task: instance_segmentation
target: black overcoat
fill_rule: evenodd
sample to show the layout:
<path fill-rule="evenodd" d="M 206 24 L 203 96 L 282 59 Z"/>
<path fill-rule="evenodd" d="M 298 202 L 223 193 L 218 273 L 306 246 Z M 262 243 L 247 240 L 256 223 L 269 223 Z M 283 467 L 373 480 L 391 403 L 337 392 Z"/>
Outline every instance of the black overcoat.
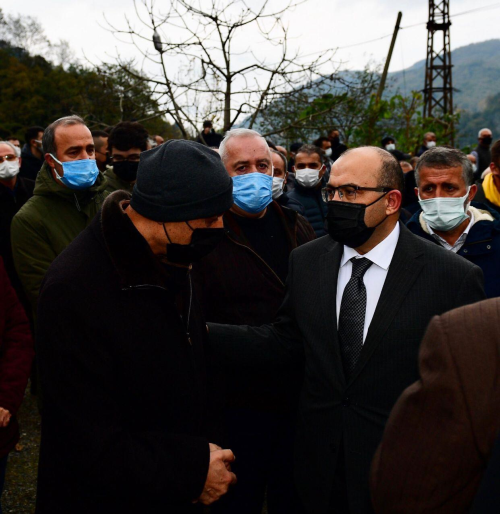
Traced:
<path fill-rule="evenodd" d="M 209 460 L 207 430 L 204 344 L 206 330 L 196 299 L 192 298 L 190 315 L 190 281 L 187 269 L 172 274 L 152 253 L 149 246 L 124 213 L 122 203 L 131 196 L 119 190 L 107 198 L 101 212 L 52 264 L 43 283 L 39 300 L 38 353 L 43 395 L 42 430 L 37 506 L 37 514 L 184 513 L 198 508 L 190 503 L 201 494 L 207 475 Z"/>

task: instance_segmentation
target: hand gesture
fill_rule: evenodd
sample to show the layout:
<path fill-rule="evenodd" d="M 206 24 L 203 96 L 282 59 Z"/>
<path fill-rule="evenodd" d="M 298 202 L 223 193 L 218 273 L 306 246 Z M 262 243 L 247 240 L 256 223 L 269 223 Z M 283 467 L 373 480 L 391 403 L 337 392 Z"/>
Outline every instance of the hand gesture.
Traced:
<path fill-rule="evenodd" d="M 11 417 L 11 413 L 7 410 L 3 408 L 0 407 L 0 428 L 4 428 L 5 427 L 9 424 Z"/>

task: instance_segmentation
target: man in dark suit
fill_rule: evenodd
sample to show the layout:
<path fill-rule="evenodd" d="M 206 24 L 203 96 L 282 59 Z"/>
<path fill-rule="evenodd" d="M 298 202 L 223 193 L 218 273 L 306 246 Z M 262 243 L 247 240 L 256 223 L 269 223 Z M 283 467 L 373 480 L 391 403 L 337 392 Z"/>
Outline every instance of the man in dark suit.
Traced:
<path fill-rule="evenodd" d="M 373 461 L 371 480 L 373 503 L 377 514 L 406 513 L 460 514 L 469 512 L 486 469 L 489 465 L 472 512 L 483 514 L 500 511 L 500 496 L 498 492 L 498 476 L 500 468 L 500 446 L 488 464 L 500 427 L 500 298 L 495 298 L 456 309 L 432 320 L 421 346 L 420 355 L 420 380 L 406 389 L 397 402 L 387 423 L 382 442 Z"/>
<path fill-rule="evenodd" d="M 335 163 L 324 196 L 328 203 L 328 235 L 295 250 L 291 253 L 286 295 L 275 322 L 258 328 L 209 324 L 213 351 L 242 369 L 254 369 L 256 377 L 264 372 L 279 373 L 297 359 L 302 359 L 305 366 L 305 377 L 302 385 L 295 452 L 295 477 L 298 490 L 307 512 L 317 514 L 343 513 L 362 514 L 372 512 L 369 490 L 370 465 L 392 407 L 403 390 L 418 378 L 418 349 L 426 327 L 433 316 L 462 305 L 484 299 L 482 272 L 477 266 L 413 235 L 398 221 L 403 183 L 402 171 L 394 157 L 382 149 L 367 147 L 348 151 Z"/>

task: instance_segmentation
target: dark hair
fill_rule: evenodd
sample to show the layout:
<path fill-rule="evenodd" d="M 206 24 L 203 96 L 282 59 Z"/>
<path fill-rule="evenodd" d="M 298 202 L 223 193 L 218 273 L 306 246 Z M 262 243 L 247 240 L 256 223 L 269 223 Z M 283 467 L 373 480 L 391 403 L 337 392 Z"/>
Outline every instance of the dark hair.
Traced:
<path fill-rule="evenodd" d="M 498 167 L 500 167 L 500 139 L 499 139 L 490 147 L 491 157 L 492 162 Z"/>
<path fill-rule="evenodd" d="M 474 176 L 472 164 L 464 153 L 457 149 L 449 147 L 440 146 L 428 149 L 420 158 L 415 169 L 415 179 L 418 187 L 420 180 L 420 170 L 422 167 L 447 168 L 462 166 L 462 175 L 466 186 L 472 186 L 474 183 Z"/>
<path fill-rule="evenodd" d="M 148 133 L 144 127 L 140 123 L 127 121 L 118 123 L 110 133 L 108 141 L 108 148 L 111 153 L 113 147 L 121 151 L 126 151 L 132 148 L 139 148 L 142 152 L 148 149 Z"/>
<path fill-rule="evenodd" d="M 108 126 L 103 130 L 107 135 L 108 137 L 110 133 L 111 133 L 114 128 L 114 126 Z"/>
<path fill-rule="evenodd" d="M 60 118 L 49 125 L 45 130 L 43 134 L 42 141 L 43 152 L 48 153 L 55 154 L 57 150 L 55 142 L 55 132 L 57 127 L 62 126 L 69 126 L 81 124 L 81 125 L 85 125 L 83 119 L 75 115 Z"/>
<path fill-rule="evenodd" d="M 27 129 L 25 133 L 25 141 L 27 145 L 30 145 L 31 140 L 37 138 L 39 132 L 44 132 L 44 128 L 39 126 L 32 126 Z"/>
<path fill-rule="evenodd" d="M 212 121 L 208 120 L 206 120 L 203 122 L 203 126 L 204 130 L 206 128 L 212 128 L 213 126 L 213 125 Z"/>
<path fill-rule="evenodd" d="M 296 153 L 303 145 L 304 144 L 299 142 L 295 142 L 290 145 L 290 152 Z"/>
<path fill-rule="evenodd" d="M 319 147 L 315 145 L 308 144 L 304 144 L 306 145 L 302 145 L 297 151 L 296 154 L 303 153 L 307 154 L 308 155 L 317 154 L 319 157 L 321 162 L 323 162 L 324 151 Z"/>
<path fill-rule="evenodd" d="M 330 139 L 327 137 L 321 136 L 323 137 L 320 137 L 313 142 L 313 145 L 319 147 L 317 148 L 321 148 L 322 147 L 322 143 L 326 141 L 326 142 L 330 142 Z"/>
<path fill-rule="evenodd" d="M 390 141 L 396 142 L 395 138 L 391 136 L 386 136 L 381 140 L 382 147 L 385 147 L 389 142 Z"/>
<path fill-rule="evenodd" d="M 95 130 L 90 132 L 93 138 L 99 137 L 103 137 L 107 138 L 109 135 L 110 134 L 102 130 Z"/>
<path fill-rule="evenodd" d="M 286 176 L 288 172 L 287 169 L 287 165 L 288 165 L 286 157 L 283 153 L 278 151 L 279 150 L 271 149 L 271 153 L 273 153 L 277 155 L 283 160 L 284 166 L 284 170 L 285 176 Z"/>

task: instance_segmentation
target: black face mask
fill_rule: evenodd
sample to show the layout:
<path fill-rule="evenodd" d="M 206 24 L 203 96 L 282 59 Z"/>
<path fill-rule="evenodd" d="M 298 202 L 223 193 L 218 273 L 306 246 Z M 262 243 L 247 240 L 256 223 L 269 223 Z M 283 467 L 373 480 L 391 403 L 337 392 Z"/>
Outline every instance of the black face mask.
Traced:
<path fill-rule="evenodd" d="M 492 137 L 483 137 L 482 140 L 482 144 L 485 146 L 490 146 L 492 142 Z"/>
<path fill-rule="evenodd" d="M 185 245 L 173 243 L 172 244 L 164 224 L 163 226 L 165 234 L 169 242 L 166 246 L 166 259 L 171 263 L 175 264 L 188 265 L 199 260 L 207 255 L 217 246 L 224 236 L 224 228 L 208 229 L 194 229 L 186 222 L 189 228 L 193 231 L 190 244 Z"/>
<path fill-rule="evenodd" d="M 367 242 L 374 232 L 376 228 L 387 219 L 387 216 L 373 227 L 367 227 L 364 220 L 366 208 L 377 202 L 385 196 L 386 193 L 369 205 L 337 201 L 329 201 L 328 205 L 327 222 L 329 235 L 337 242 L 353 248 L 358 248 Z"/>
<path fill-rule="evenodd" d="M 121 179 L 128 182 L 132 182 L 136 180 L 137 176 L 137 173 L 139 162 L 124 161 L 122 162 L 115 162 L 113 165 L 113 170 L 116 175 Z"/>

